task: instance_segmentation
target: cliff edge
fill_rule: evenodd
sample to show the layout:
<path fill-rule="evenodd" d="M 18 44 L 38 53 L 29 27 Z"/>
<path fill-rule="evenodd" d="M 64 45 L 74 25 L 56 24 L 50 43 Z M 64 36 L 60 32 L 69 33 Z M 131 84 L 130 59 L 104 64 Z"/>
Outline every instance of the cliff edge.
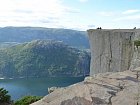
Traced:
<path fill-rule="evenodd" d="M 140 97 L 139 99 L 140 93 L 140 88 L 138 79 L 136 77 L 136 73 L 131 71 L 123 71 L 125 72 L 121 72 L 111 73 L 112 72 L 104 73 L 100 73 L 96 75 L 90 77 L 86 77 L 84 81 L 70 86 L 65 88 L 56 89 L 55 91 L 44 97 L 44 98 L 37 102 L 30 105 L 137 105 L 139 104 L 136 104 L 140 102 Z"/>

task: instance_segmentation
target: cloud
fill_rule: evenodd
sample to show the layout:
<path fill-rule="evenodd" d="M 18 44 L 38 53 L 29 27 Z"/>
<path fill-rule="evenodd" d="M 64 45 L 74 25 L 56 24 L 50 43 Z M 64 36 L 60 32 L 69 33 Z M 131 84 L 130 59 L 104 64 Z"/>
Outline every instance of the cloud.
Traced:
<path fill-rule="evenodd" d="M 63 21 L 63 16 L 64 18 L 65 14 L 79 13 L 79 10 L 69 7 L 67 7 L 63 4 L 61 0 L 0 0 L 0 27 L 3 26 L 34 26 L 51 27 L 56 27 L 61 26 L 61 21 Z"/>
<path fill-rule="evenodd" d="M 24 18 L 28 17 L 29 18 L 35 18 L 37 17 L 33 17 L 35 16 L 39 17 L 38 16 L 42 17 L 50 15 L 55 14 L 55 16 L 58 16 L 63 13 L 64 8 L 59 1 L 60 0 L 11 0 L 13 1 L 9 0 L 0 0 L 0 16 L 4 16 L 7 17 L 9 16 L 9 18 L 14 17 L 12 16 L 16 17 L 20 16 Z"/>
<path fill-rule="evenodd" d="M 131 14 L 132 14 L 140 12 L 140 10 L 136 9 L 131 9 L 133 10 L 127 10 L 121 13 L 124 14 L 128 14 L 126 15 Z"/>
<path fill-rule="evenodd" d="M 31 14 L 33 12 L 30 10 L 24 10 L 16 9 L 18 10 L 14 10 L 13 12 L 20 13 Z"/>
<path fill-rule="evenodd" d="M 80 10 L 67 7 L 66 9 L 65 7 L 65 12 L 68 13 L 81 13 L 79 12 Z"/>

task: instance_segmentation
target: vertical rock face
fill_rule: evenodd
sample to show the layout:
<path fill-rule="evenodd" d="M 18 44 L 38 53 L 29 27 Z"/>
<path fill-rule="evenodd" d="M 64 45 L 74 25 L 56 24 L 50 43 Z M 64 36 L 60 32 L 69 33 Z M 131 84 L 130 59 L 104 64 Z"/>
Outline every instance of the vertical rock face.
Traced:
<path fill-rule="evenodd" d="M 134 51 L 133 58 L 131 64 L 130 68 L 128 69 L 133 70 L 136 69 L 134 68 L 140 67 L 140 47 L 136 48 L 135 46 Z"/>
<path fill-rule="evenodd" d="M 87 31 L 89 32 L 88 33 L 90 42 L 91 52 L 91 60 L 90 71 L 90 75 L 92 75 L 97 73 L 110 72 L 114 72 L 128 70 L 130 66 L 132 59 L 134 51 L 134 46 L 133 42 L 135 35 L 135 30 L 126 30 L 122 29 L 114 30 L 105 30 L 91 29 Z"/>
<path fill-rule="evenodd" d="M 130 68 L 128 69 L 132 70 L 138 67 L 140 67 L 140 46 L 136 47 L 135 45 L 134 50 L 133 59 L 132 59 Z M 134 41 L 135 40 L 140 40 L 140 30 L 137 30 L 135 33 Z"/>

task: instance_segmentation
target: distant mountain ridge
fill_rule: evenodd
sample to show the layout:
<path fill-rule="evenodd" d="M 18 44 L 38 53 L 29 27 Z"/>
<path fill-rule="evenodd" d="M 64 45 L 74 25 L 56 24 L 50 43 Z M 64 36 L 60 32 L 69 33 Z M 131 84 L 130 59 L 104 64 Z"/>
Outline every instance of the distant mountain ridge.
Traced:
<path fill-rule="evenodd" d="M 60 41 L 46 40 L 36 40 L 26 43 L 20 44 L 10 47 L 4 49 L 0 49 L 0 77 L 10 78 L 26 77 L 30 77 L 57 76 L 83 76 L 89 74 L 90 56 L 90 55 L 88 52 L 77 49 L 69 46 Z"/>
<path fill-rule="evenodd" d="M 87 35 L 88 34 L 84 31 L 79 31 L 67 29 L 50 28 L 34 27 L 2 27 L 4 28 L 0 28 L 0 42 L 16 42 L 18 43 L 29 42 L 33 40 L 42 39 L 53 40 L 62 41 L 67 44 L 71 46 L 73 46 L 79 48 L 89 48 L 89 43 Z"/>

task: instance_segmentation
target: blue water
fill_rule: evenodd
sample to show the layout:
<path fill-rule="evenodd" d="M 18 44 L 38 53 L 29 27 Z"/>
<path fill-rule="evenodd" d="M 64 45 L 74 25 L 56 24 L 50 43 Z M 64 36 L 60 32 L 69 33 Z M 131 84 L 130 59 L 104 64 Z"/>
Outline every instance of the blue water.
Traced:
<path fill-rule="evenodd" d="M 80 82 L 84 80 L 84 77 L 49 77 L 45 78 L 35 78 L 13 79 L 6 79 L 0 80 L 0 87 L 2 87 L 9 91 L 9 95 L 11 95 L 12 99 L 15 100 L 19 99 L 24 96 L 29 95 L 44 96 L 48 94 L 48 87 L 54 87 L 52 86 L 61 87 L 65 87 L 75 83 Z"/>

